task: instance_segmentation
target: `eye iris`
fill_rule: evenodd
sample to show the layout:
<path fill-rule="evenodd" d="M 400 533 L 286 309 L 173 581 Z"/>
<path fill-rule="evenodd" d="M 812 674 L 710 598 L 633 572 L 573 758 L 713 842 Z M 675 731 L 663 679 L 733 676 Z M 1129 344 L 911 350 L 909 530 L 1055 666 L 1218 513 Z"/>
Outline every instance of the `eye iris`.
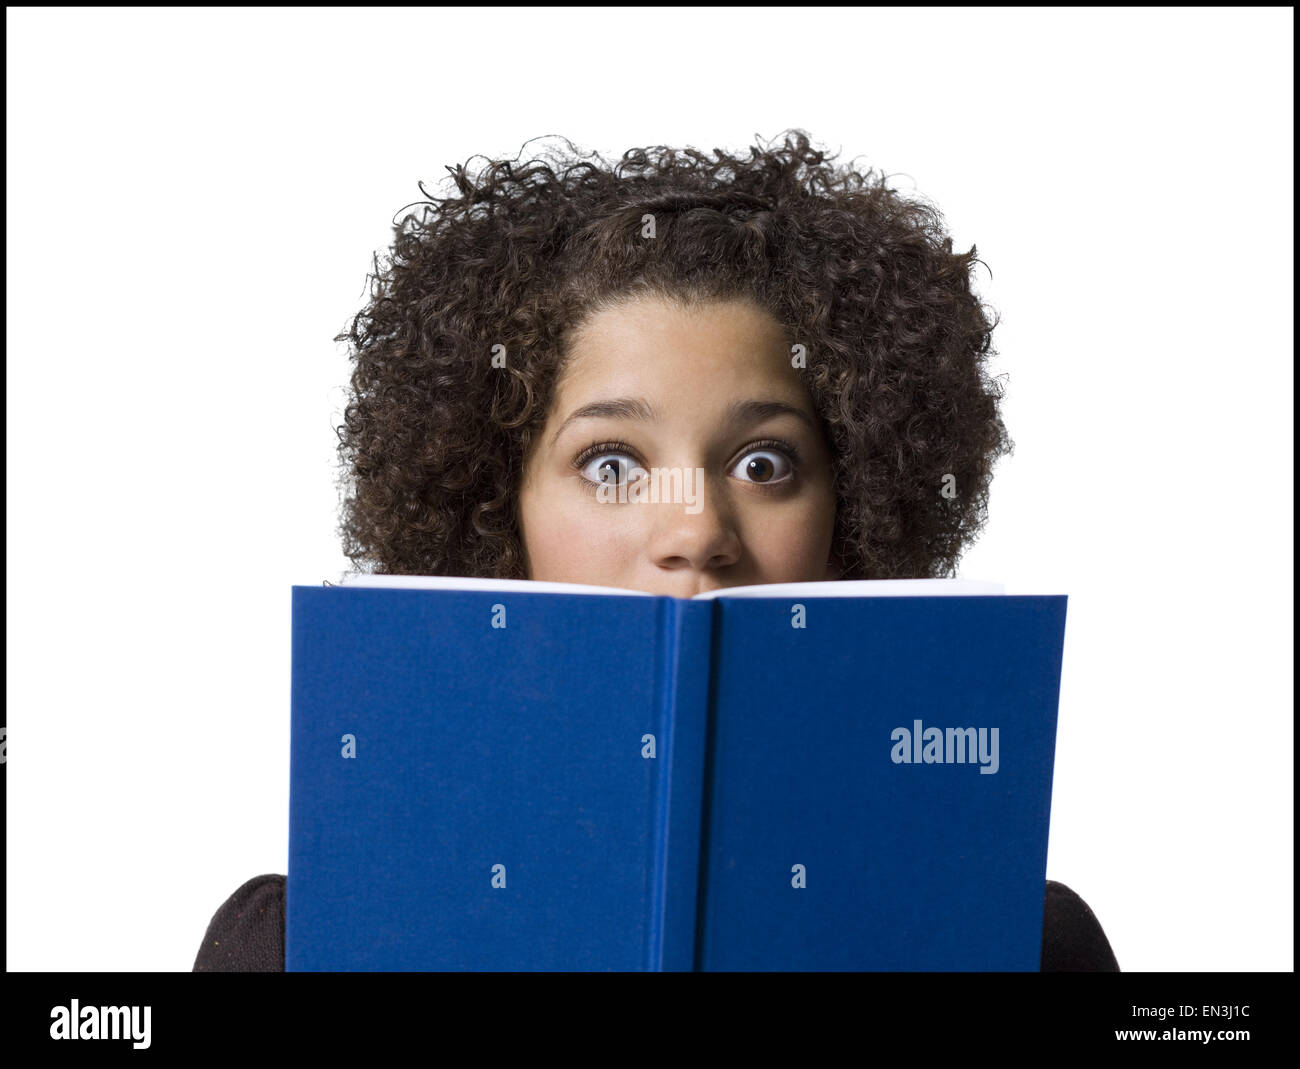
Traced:
<path fill-rule="evenodd" d="M 617 461 L 607 460 L 599 466 L 597 474 L 600 481 L 607 484 L 617 484 L 620 473 L 620 467 Z"/>
<path fill-rule="evenodd" d="M 747 472 L 754 481 L 762 482 L 769 480 L 774 472 L 774 466 L 770 460 L 761 456 L 750 461 L 747 467 Z"/>

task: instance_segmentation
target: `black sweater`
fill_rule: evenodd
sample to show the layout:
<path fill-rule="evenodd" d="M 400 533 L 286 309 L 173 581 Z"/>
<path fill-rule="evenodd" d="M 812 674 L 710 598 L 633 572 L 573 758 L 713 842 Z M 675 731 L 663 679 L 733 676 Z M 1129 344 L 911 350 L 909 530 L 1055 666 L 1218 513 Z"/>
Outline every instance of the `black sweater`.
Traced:
<path fill-rule="evenodd" d="M 194 971 L 223 972 L 284 972 L 285 876 L 268 874 L 248 880 L 220 907 L 212 919 L 193 966 Z M 1065 885 L 1047 880 L 1040 970 L 1047 972 L 1119 972 L 1118 964 L 1099 922 L 1085 902 Z"/>

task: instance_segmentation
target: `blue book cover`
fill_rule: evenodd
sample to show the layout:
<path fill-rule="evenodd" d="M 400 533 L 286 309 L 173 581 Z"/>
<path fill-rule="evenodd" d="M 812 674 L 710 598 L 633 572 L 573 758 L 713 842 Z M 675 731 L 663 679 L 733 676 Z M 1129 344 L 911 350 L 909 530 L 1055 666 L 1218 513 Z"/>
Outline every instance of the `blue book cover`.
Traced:
<path fill-rule="evenodd" d="M 1037 970 L 1040 956 L 1053 759 L 1066 607 L 1065 596 L 1007 596 L 953 580 L 797 584 L 716 591 L 692 600 L 522 582 L 376 577 L 350 585 L 292 588 L 293 630 L 290 837 L 286 908 L 287 971 L 567 970 Z"/>

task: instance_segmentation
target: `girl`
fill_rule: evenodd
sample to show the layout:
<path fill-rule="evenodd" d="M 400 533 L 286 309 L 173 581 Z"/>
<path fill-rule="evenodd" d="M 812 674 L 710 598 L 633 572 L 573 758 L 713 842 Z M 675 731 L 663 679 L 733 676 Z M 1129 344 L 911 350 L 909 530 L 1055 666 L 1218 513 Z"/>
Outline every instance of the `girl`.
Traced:
<path fill-rule="evenodd" d="M 630 588 L 684 598 L 716 588 L 765 583 L 947 576 L 983 526 L 993 463 L 1013 448 L 997 411 L 1002 389 L 984 373 L 993 329 L 969 283 L 977 249 L 954 254 L 937 209 L 901 197 L 872 172 L 837 166 L 797 130 L 778 146 L 752 147 L 746 157 L 660 147 L 630 150 L 614 165 L 571 146 L 527 160 L 492 161 L 476 175 L 450 167 L 457 195 L 435 198 L 396 226 L 391 261 L 373 277 L 371 299 L 346 333 L 355 366 L 339 446 L 348 480 L 341 529 L 345 553 L 361 571 L 530 579 Z M 195 970 L 283 970 L 284 876 L 266 875 L 247 882 L 216 912 L 195 963 Z M 1042 969 L 1117 970 L 1107 939 L 1086 904 L 1065 886 L 1047 882 Z M 651 467 L 693 473 L 694 503 L 635 508 L 616 492 Z"/>

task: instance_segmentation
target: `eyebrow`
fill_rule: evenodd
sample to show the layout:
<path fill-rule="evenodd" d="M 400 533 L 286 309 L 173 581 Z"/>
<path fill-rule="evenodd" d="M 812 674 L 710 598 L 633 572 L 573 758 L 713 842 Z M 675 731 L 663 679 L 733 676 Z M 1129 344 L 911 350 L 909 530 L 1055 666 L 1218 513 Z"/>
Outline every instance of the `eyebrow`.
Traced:
<path fill-rule="evenodd" d="M 660 418 L 652 405 L 643 398 L 618 398 L 591 402 L 578 408 L 565 419 L 550 440 L 553 445 L 568 426 L 576 420 L 587 418 L 633 419 L 653 422 Z M 812 430 L 816 429 L 812 420 L 804 410 L 785 402 L 774 400 L 747 400 L 733 402 L 725 412 L 724 423 L 732 426 L 744 423 L 753 423 L 783 415 L 794 416 Z"/>

